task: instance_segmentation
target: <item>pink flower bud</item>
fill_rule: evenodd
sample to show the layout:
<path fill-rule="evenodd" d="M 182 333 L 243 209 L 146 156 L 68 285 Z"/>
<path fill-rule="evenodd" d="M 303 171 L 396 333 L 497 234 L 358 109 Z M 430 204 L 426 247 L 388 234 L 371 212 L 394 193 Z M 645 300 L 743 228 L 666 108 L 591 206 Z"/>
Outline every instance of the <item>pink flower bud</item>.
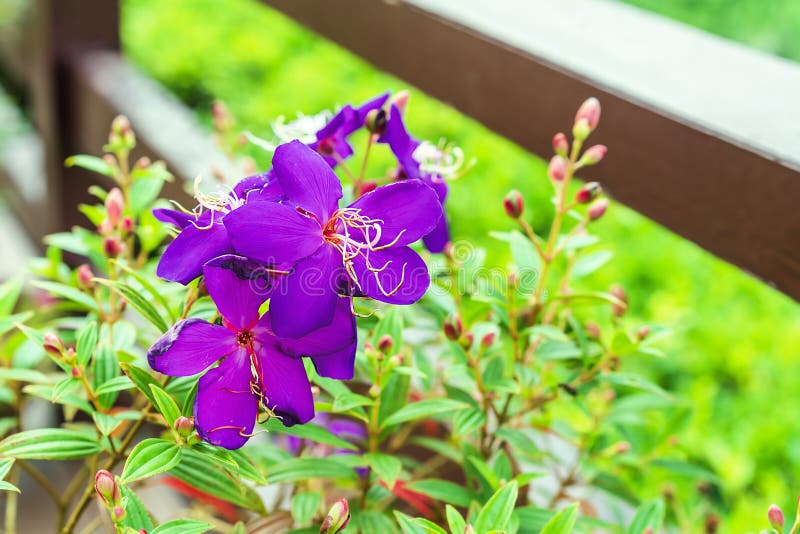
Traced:
<path fill-rule="evenodd" d="M 387 123 L 387 115 L 384 109 L 373 109 L 367 113 L 365 121 L 365 126 L 367 130 L 374 134 L 381 134 L 385 131 Z"/>
<path fill-rule="evenodd" d="M 115 523 L 116 522 L 120 522 L 124 519 L 126 514 L 125 509 L 121 506 L 115 506 L 113 509 L 113 514 Z"/>
<path fill-rule="evenodd" d="M 773 504 L 769 508 L 767 514 L 768 519 L 771 526 L 779 531 L 782 530 L 785 521 L 783 512 L 777 505 Z"/>
<path fill-rule="evenodd" d="M 105 200 L 105 206 L 107 214 L 112 226 L 116 227 L 118 223 L 124 207 L 124 198 L 120 189 L 115 187 L 110 190 Z"/>
<path fill-rule="evenodd" d="M 494 344 L 496 336 L 495 332 L 490 332 L 481 337 L 480 344 L 483 349 L 489 349 Z"/>
<path fill-rule="evenodd" d="M 649 335 L 651 331 L 649 326 L 645 325 L 643 325 L 638 329 L 636 333 L 636 337 L 641 341 L 646 339 Z"/>
<path fill-rule="evenodd" d="M 54 356 L 60 357 L 65 349 L 63 342 L 56 334 L 48 332 L 44 334 L 43 339 L 43 346 L 45 351 Z"/>
<path fill-rule="evenodd" d="M 81 366 L 71 367 L 71 376 L 74 378 L 79 378 L 83 373 L 83 369 Z"/>
<path fill-rule="evenodd" d="M 561 156 L 555 155 L 550 161 L 548 168 L 548 175 L 550 179 L 556 182 L 560 182 L 564 180 L 566 176 L 566 160 Z"/>
<path fill-rule="evenodd" d="M 402 354 L 396 354 L 391 357 L 389 361 L 395 366 L 399 366 L 404 364 L 404 358 Z"/>
<path fill-rule="evenodd" d="M 597 197 L 602 193 L 602 189 L 601 185 L 597 182 L 588 182 L 577 192 L 575 198 L 576 202 L 581 204 L 585 204 L 589 202 Z"/>
<path fill-rule="evenodd" d="M 625 312 L 627 308 L 628 300 L 627 294 L 622 286 L 615 284 L 610 288 L 609 293 L 616 298 L 622 303 L 620 304 L 612 304 L 612 311 L 616 317 L 621 317 Z"/>
<path fill-rule="evenodd" d="M 393 346 L 393 339 L 391 335 L 385 334 L 379 339 L 378 344 L 378 348 L 382 353 L 388 354 L 392 350 Z"/>
<path fill-rule="evenodd" d="M 599 339 L 601 335 L 601 331 L 599 327 L 596 323 L 592 322 L 587 322 L 584 327 L 589 337 L 593 339 Z"/>
<path fill-rule="evenodd" d="M 631 446 L 629 442 L 625 441 L 622 441 L 617 443 L 613 446 L 613 450 L 615 454 L 623 454 L 628 452 L 631 450 Z"/>
<path fill-rule="evenodd" d="M 175 430 L 182 436 L 185 437 L 189 436 L 194 430 L 194 424 L 192 419 L 184 416 L 179 416 L 175 421 L 174 426 Z"/>
<path fill-rule="evenodd" d="M 146 156 L 142 156 L 144 157 L 141 157 L 135 162 L 134 167 L 137 169 L 144 169 L 148 167 L 152 164 L 152 162 L 150 158 Z"/>
<path fill-rule="evenodd" d="M 78 284 L 81 289 L 90 289 L 94 287 L 94 283 L 92 280 L 95 276 L 88 264 L 81 264 L 76 270 L 76 275 Z"/>
<path fill-rule="evenodd" d="M 593 202 L 589 207 L 587 211 L 587 214 L 590 220 L 595 221 L 602 217 L 605 213 L 608 207 L 608 201 L 604 198 L 600 198 Z"/>
<path fill-rule="evenodd" d="M 120 230 L 123 235 L 127 235 L 131 233 L 133 229 L 133 222 L 131 218 L 126 216 L 127 217 L 123 217 L 120 223 Z"/>
<path fill-rule="evenodd" d="M 463 349 L 467 349 L 471 348 L 474 343 L 474 334 L 471 332 L 465 332 L 461 337 L 459 341 Z"/>
<path fill-rule="evenodd" d="M 569 143 L 567 137 L 564 133 L 560 132 L 553 137 L 553 148 L 555 153 L 563 157 L 566 157 L 569 149 Z"/>
<path fill-rule="evenodd" d="M 120 498 L 119 490 L 114 476 L 108 470 L 100 470 L 96 473 L 95 480 L 95 488 L 96 492 L 106 505 L 110 506 L 117 503 Z"/>
<path fill-rule="evenodd" d="M 505 211 L 508 216 L 513 219 L 518 219 L 522 214 L 524 210 L 524 201 L 520 192 L 516 190 L 512 190 L 508 192 L 503 201 Z"/>
<path fill-rule="evenodd" d="M 343 498 L 335 502 L 329 511 L 320 529 L 320 534 L 336 534 L 345 529 L 350 519 L 350 515 L 348 501 Z"/>
<path fill-rule="evenodd" d="M 607 147 L 604 145 L 594 145 L 586 150 L 580 160 L 580 164 L 585 166 L 588 165 L 593 165 L 601 161 L 605 156 L 607 152 Z"/>
<path fill-rule="evenodd" d="M 402 90 L 391 97 L 390 103 L 396 106 L 403 115 L 406 110 L 410 97 L 410 93 L 406 90 Z"/>
<path fill-rule="evenodd" d="M 111 237 L 106 237 L 103 242 L 103 249 L 106 256 L 110 258 L 116 258 L 122 251 L 122 245 L 115 239 Z"/>
<path fill-rule="evenodd" d="M 445 335 L 449 340 L 454 341 L 458 340 L 460 338 L 463 331 L 463 324 L 461 318 L 455 313 L 448 315 L 443 324 L 443 328 Z"/>
<path fill-rule="evenodd" d="M 129 121 L 126 116 L 122 115 L 118 115 L 113 119 L 111 129 L 112 132 L 119 135 L 125 135 L 131 131 L 131 126 Z"/>
<path fill-rule="evenodd" d="M 601 113 L 601 107 L 599 102 L 596 98 L 592 97 L 583 102 L 576 114 L 575 121 L 576 126 L 581 121 L 585 121 L 589 132 L 590 133 L 596 128 L 599 122 Z"/>

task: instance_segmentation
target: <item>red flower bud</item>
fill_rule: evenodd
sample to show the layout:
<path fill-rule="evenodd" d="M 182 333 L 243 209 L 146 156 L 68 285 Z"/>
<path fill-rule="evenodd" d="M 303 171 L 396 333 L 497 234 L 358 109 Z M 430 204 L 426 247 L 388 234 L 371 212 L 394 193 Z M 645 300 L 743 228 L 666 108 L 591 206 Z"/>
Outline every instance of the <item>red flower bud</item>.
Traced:
<path fill-rule="evenodd" d="M 592 322 L 587 322 L 584 327 L 589 337 L 593 339 L 599 339 L 601 335 L 601 331 L 599 327 L 596 323 Z"/>
<path fill-rule="evenodd" d="M 454 341 L 458 340 L 460 338 L 463 331 L 463 324 L 461 318 L 455 313 L 448 315 L 443 324 L 443 328 L 445 335 L 449 340 Z"/>
<path fill-rule="evenodd" d="M 769 507 L 767 514 L 768 519 L 771 526 L 776 529 L 780 531 L 782 530 L 785 521 L 783 512 L 777 505 L 773 504 Z"/>
<path fill-rule="evenodd" d="M 575 121 L 576 126 L 580 121 L 585 121 L 586 125 L 588 128 L 588 133 L 591 133 L 597 126 L 599 122 L 601 113 L 601 107 L 599 102 L 596 98 L 592 97 L 583 102 L 576 114 Z"/>
<path fill-rule="evenodd" d="M 144 157 L 141 157 L 135 162 L 134 167 L 138 169 L 143 169 L 149 167 L 152 163 L 151 159 L 146 156 L 142 156 Z"/>
<path fill-rule="evenodd" d="M 378 186 L 377 182 L 373 181 L 366 181 L 361 183 L 358 191 L 358 196 L 364 195 L 376 189 Z"/>
<path fill-rule="evenodd" d="M 320 534 L 336 534 L 345 529 L 350 519 L 350 515 L 348 501 L 343 498 L 337 501 L 333 504 L 320 528 Z"/>
<path fill-rule="evenodd" d="M 636 333 L 636 337 L 641 341 L 647 338 L 649 335 L 651 331 L 649 326 L 645 325 L 643 325 L 638 329 Z"/>
<path fill-rule="evenodd" d="M 495 332 L 489 332 L 482 337 L 480 341 L 481 347 L 484 349 L 489 349 L 494 344 L 496 336 Z"/>
<path fill-rule="evenodd" d="M 553 148 L 555 153 L 563 157 L 566 157 L 569 149 L 569 143 L 567 137 L 564 133 L 560 132 L 553 137 Z"/>
<path fill-rule="evenodd" d="M 81 366 L 71 367 L 71 376 L 74 378 L 78 378 L 83 374 L 83 370 Z"/>
<path fill-rule="evenodd" d="M 125 509 L 121 506 L 115 506 L 113 509 L 113 518 L 115 522 L 120 522 L 124 519 L 126 514 Z"/>
<path fill-rule="evenodd" d="M 524 210 L 524 203 L 523 198 L 520 192 L 516 190 L 512 190 L 508 192 L 503 201 L 505 211 L 508 216 L 513 219 L 518 219 L 522 214 Z"/>
<path fill-rule="evenodd" d="M 125 135 L 131 131 L 131 126 L 129 120 L 123 115 L 118 115 L 113 119 L 111 129 L 112 132 L 119 135 Z"/>
<path fill-rule="evenodd" d="M 474 343 L 474 334 L 471 332 L 465 332 L 461 337 L 459 341 L 463 349 L 467 349 L 471 348 Z"/>
<path fill-rule="evenodd" d="M 402 114 L 405 113 L 408 103 L 410 97 L 410 93 L 406 90 L 402 90 L 391 97 L 390 103 L 396 106 Z"/>
<path fill-rule="evenodd" d="M 106 237 L 103 242 L 103 249 L 106 256 L 110 258 L 116 258 L 122 251 L 122 245 L 115 239 L 111 237 Z"/>
<path fill-rule="evenodd" d="M 580 164 L 585 166 L 595 164 L 601 161 L 605 156 L 607 152 L 607 147 L 604 145 L 594 145 L 586 150 L 580 160 Z"/>
<path fill-rule="evenodd" d="M 367 130 L 374 134 L 381 134 L 385 131 L 387 122 L 387 115 L 384 109 L 373 109 L 366 114 L 365 125 Z"/>
<path fill-rule="evenodd" d="M 393 339 L 391 335 L 385 334 L 379 339 L 378 344 L 378 348 L 382 353 L 388 354 L 392 350 L 393 346 Z"/>
<path fill-rule="evenodd" d="M 133 222 L 131 218 L 127 216 L 121 219 L 120 226 L 120 230 L 123 235 L 127 235 L 131 233 L 133 229 Z"/>
<path fill-rule="evenodd" d="M 602 217 L 605 213 L 608 207 L 608 201 L 604 198 L 600 198 L 592 203 L 587 210 L 587 214 L 590 220 L 594 221 Z"/>
<path fill-rule="evenodd" d="M 581 204 L 585 204 L 589 202 L 597 197 L 602 193 L 602 189 L 601 185 L 597 182 L 588 182 L 577 192 L 575 198 L 576 202 Z"/>
<path fill-rule="evenodd" d="M 45 333 L 43 337 L 43 346 L 45 351 L 54 356 L 60 357 L 65 349 L 63 342 L 56 334 L 52 333 Z"/>
<path fill-rule="evenodd" d="M 114 477 L 108 470 L 100 470 L 96 473 L 95 480 L 95 488 L 96 492 L 106 505 L 110 506 L 117 503 L 120 499 L 120 495 L 118 486 Z"/>
<path fill-rule="evenodd" d="M 110 190 L 105 200 L 105 206 L 109 220 L 111 221 L 111 225 L 115 227 L 118 223 L 124 207 L 124 198 L 120 189 L 115 187 Z"/>
<path fill-rule="evenodd" d="M 566 176 L 567 169 L 566 168 L 566 160 L 561 156 L 555 155 L 550 161 L 548 168 L 548 175 L 550 179 L 556 182 L 560 182 L 564 180 Z"/>

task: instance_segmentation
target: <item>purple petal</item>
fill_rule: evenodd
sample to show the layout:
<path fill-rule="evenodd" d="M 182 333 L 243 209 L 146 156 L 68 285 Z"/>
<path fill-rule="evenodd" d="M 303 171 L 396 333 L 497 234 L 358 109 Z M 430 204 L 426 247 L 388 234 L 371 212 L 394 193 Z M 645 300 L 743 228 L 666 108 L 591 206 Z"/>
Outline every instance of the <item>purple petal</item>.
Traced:
<path fill-rule="evenodd" d="M 263 403 L 280 417 L 285 426 L 291 426 L 298 423 L 306 423 L 314 417 L 314 403 L 310 385 L 302 359 L 286 356 L 274 347 L 265 345 L 259 347 L 258 354 L 261 368 L 260 375 L 262 382 Z"/>
<path fill-rule="evenodd" d="M 328 325 L 317 329 L 305 336 L 298 338 L 278 338 L 273 332 L 269 313 L 264 315 L 253 330 L 256 337 L 260 342 L 275 345 L 285 354 L 296 357 L 309 356 L 319 356 L 333 353 L 355 345 L 357 337 L 355 317 L 352 312 L 350 298 L 339 298 L 336 303 L 332 321 Z"/>
<path fill-rule="evenodd" d="M 379 221 L 381 232 L 377 245 L 386 245 L 391 243 L 400 246 L 413 243 L 434 229 L 443 215 L 442 207 L 434 190 L 419 180 L 405 180 L 380 187 L 356 200 L 350 207 L 360 210 L 360 214 L 367 218 Z M 374 233 L 370 233 L 369 240 L 374 239 Z"/>
<path fill-rule="evenodd" d="M 370 252 L 367 262 L 362 255 L 355 259 L 353 264 L 362 293 L 372 298 L 383 302 L 395 304 L 411 304 L 422 298 L 430 283 L 430 279 L 427 267 L 422 258 L 414 251 L 407 247 L 393 247 L 388 249 Z"/>
<path fill-rule="evenodd" d="M 153 216 L 159 221 L 176 226 L 182 229 L 190 224 L 189 220 L 194 220 L 196 216 L 181 211 L 163 208 L 152 209 Z"/>
<path fill-rule="evenodd" d="M 252 375 L 249 358 L 246 350 L 240 349 L 225 360 L 218 367 L 211 369 L 200 379 L 194 407 L 195 425 L 201 438 L 209 443 L 229 449 L 237 449 L 246 443 L 252 433 L 258 412 L 258 401 L 251 389 Z"/>
<path fill-rule="evenodd" d="M 240 180 L 234 187 L 233 192 L 237 198 L 246 198 L 247 194 L 251 191 L 263 188 L 271 182 L 273 181 L 273 178 L 271 170 L 267 172 L 246 177 Z"/>
<path fill-rule="evenodd" d="M 296 140 L 280 146 L 276 149 L 273 159 L 273 168 L 284 193 L 288 199 L 301 208 L 314 214 L 323 226 L 338 207 L 338 201 L 342 196 L 342 189 L 338 178 L 327 163 L 313 150 L 301 142 Z"/>
<path fill-rule="evenodd" d="M 161 373 L 172 376 L 189 376 L 199 373 L 223 357 L 232 353 L 237 346 L 235 333 L 225 327 L 209 323 L 200 319 L 193 318 L 184 320 L 178 322 L 151 346 L 147 354 L 148 364 L 155 370 Z"/>
<path fill-rule="evenodd" d="M 259 307 L 268 297 L 274 282 L 274 275 L 262 265 L 241 256 L 231 255 L 224 255 L 213 259 L 204 266 L 203 270 L 206 286 L 211 297 L 225 320 L 239 330 L 250 328 L 259 320 Z"/>
<path fill-rule="evenodd" d="M 288 205 L 271 202 L 256 202 L 247 204 L 229 213 L 224 219 L 224 225 L 228 232 L 233 249 L 238 253 L 267 265 L 291 264 L 314 253 L 323 244 L 321 227 L 316 221 L 299 213 L 296 209 Z"/>
<path fill-rule="evenodd" d="M 439 253 L 443 252 L 447 244 L 450 240 L 447 217 L 443 216 L 435 228 L 428 234 L 423 237 L 423 242 L 427 250 L 432 253 Z"/>
<path fill-rule="evenodd" d="M 311 359 L 317 372 L 320 376 L 342 380 L 348 380 L 353 379 L 357 344 L 355 339 L 352 344 L 345 348 L 333 353 L 319 356 L 312 356 Z"/>
<path fill-rule="evenodd" d="M 357 125 L 358 117 L 358 113 L 351 105 L 347 104 L 340 109 L 316 134 L 317 140 L 319 141 L 339 136 L 344 137 L 357 129 L 361 125 Z"/>
<path fill-rule="evenodd" d="M 366 439 L 368 435 L 364 424 L 360 421 L 338 417 L 336 418 L 332 418 L 328 423 L 322 423 L 323 426 L 339 437 L 344 439 L 352 443 L 361 440 Z"/>
<path fill-rule="evenodd" d="M 331 323 L 338 300 L 338 292 L 343 275 L 343 268 L 341 256 L 335 248 L 329 245 L 321 246 L 315 254 L 297 263 L 290 275 L 281 278 L 272 295 L 270 303 L 270 314 L 273 331 L 279 338 L 299 338 Z"/>
<path fill-rule="evenodd" d="M 157 275 L 162 278 L 186 285 L 201 274 L 203 264 L 218 256 L 232 252 L 227 232 L 221 221 L 217 220 L 209 227 L 197 228 L 191 223 L 168 245 L 159 262 L 157 269 Z M 197 224 L 204 224 L 201 217 Z"/>
<path fill-rule="evenodd" d="M 419 145 L 419 142 L 409 135 L 405 127 L 400 110 L 393 104 L 390 109 L 385 131 L 378 140 L 378 142 L 388 144 L 399 164 L 408 177 L 414 179 L 418 179 L 422 176 L 419 168 L 419 164 L 413 157 L 413 153 Z"/>

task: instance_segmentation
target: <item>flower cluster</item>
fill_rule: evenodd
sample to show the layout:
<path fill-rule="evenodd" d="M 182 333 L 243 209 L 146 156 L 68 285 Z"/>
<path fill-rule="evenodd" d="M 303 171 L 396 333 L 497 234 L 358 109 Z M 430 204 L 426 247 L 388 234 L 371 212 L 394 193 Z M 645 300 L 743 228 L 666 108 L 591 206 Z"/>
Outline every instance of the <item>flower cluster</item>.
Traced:
<path fill-rule="evenodd" d="M 423 258 L 409 246 L 421 238 L 430 252 L 442 252 L 449 238 L 443 207 L 447 192 L 445 181 L 454 164 L 453 153 L 415 140 L 406 131 L 399 106 L 404 100 L 383 94 L 358 107 L 347 105 L 311 136 L 290 124 L 280 130 L 298 135 L 275 148 L 271 169 L 217 193 L 203 193 L 196 183 L 195 196 L 198 204 L 194 210 L 155 209 L 154 216 L 180 230 L 159 261 L 157 275 L 186 285 L 201 276 L 221 319 L 210 323 L 198 318 L 181 319 L 148 350 L 148 362 L 154 370 L 172 376 L 190 376 L 206 370 L 199 382 L 194 411 L 197 431 L 208 442 L 231 449 L 241 447 L 252 434 L 259 412 L 280 418 L 286 426 L 307 422 L 315 416 L 313 400 L 302 357 L 309 357 L 319 375 L 340 380 L 353 378 L 357 336 L 353 298 L 369 298 L 389 304 L 412 304 L 422 297 L 431 281 Z M 368 143 L 387 143 L 399 166 L 381 186 L 363 188 L 364 176 L 352 177 L 353 202 L 342 203 L 346 191 L 334 170 L 354 154 L 347 138 L 362 127 L 368 131 Z M 268 300 L 268 312 L 259 313 Z"/>

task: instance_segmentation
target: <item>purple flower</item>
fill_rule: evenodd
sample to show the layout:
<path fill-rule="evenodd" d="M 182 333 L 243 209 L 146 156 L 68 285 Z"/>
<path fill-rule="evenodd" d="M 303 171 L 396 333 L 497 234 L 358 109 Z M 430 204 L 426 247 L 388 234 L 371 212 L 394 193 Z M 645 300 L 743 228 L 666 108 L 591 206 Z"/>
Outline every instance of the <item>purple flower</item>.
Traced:
<path fill-rule="evenodd" d="M 337 163 L 346 159 L 354 153 L 346 138 L 364 125 L 367 115 L 370 111 L 381 108 L 389 97 L 389 93 L 384 93 L 366 102 L 357 108 L 347 104 L 321 129 L 316 134 L 316 140 L 308 145 L 320 154 L 331 167 L 335 167 Z"/>
<path fill-rule="evenodd" d="M 217 195 L 205 195 L 197 192 L 200 212 L 196 214 L 170 209 L 157 209 L 153 211 L 154 216 L 160 221 L 174 225 L 181 229 L 180 233 L 167 247 L 158 264 L 157 275 L 167 280 L 187 284 L 202 274 L 202 265 L 215 257 L 233 252 L 228 236 L 222 221 L 226 214 L 247 202 L 262 201 L 274 201 L 283 197 L 279 185 L 272 179 L 271 172 L 242 179 L 229 193 Z"/>
<path fill-rule="evenodd" d="M 293 266 L 290 274 L 283 278 L 271 297 L 270 309 L 275 333 L 284 337 L 300 337 L 331 322 L 340 295 L 367 296 L 387 303 L 408 304 L 415 302 L 425 293 L 430 282 L 426 265 L 420 256 L 407 246 L 430 232 L 442 217 L 441 205 L 432 189 L 421 182 L 408 180 L 387 185 L 364 195 L 347 207 L 337 207 L 343 191 L 337 176 L 319 155 L 298 140 L 277 147 L 273 160 L 273 172 L 286 198 L 283 202 L 249 203 L 226 216 L 224 222 L 236 252 L 265 264 Z"/>
<path fill-rule="evenodd" d="M 385 130 L 377 142 L 388 144 L 398 162 L 400 169 L 399 175 L 401 179 L 419 180 L 431 187 L 436 193 L 443 208 L 448 194 L 448 189 L 445 179 L 441 174 L 424 169 L 419 160 L 426 156 L 425 152 L 433 152 L 435 158 L 438 149 L 432 145 L 421 143 L 410 135 L 405 127 L 400 110 L 392 104 L 388 117 Z M 446 214 L 441 219 L 435 228 L 423 237 L 423 241 L 426 247 L 430 252 L 437 253 L 442 252 L 449 241 L 449 232 Z"/>
<path fill-rule="evenodd" d="M 348 298 L 338 298 L 334 303 L 333 319 L 328 326 L 299 339 L 282 339 L 273 333 L 269 313 L 259 317 L 259 308 L 269 295 L 274 285 L 276 273 L 248 259 L 233 255 L 224 255 L 209 261 L 203 268 L 206 286 L 223 319 L 221 326 L 198 319 L 188 319 L 178 322 L 148 350 L 148 362 L 154 370 L 172 376 L 191 376 L 209 368 L 200 379 L 194 407 L 195 425 L 201 437 L 210 443 L 230 449 L 240 448 L 252 433 L 260 407 L 275 414 L 288 426 L 309 421 L 314 415 L 313 397 L 301 356 L 310 356 L 320 375 L 340 379 L 352 379 L 356 346 L 356 327 Z"/>

